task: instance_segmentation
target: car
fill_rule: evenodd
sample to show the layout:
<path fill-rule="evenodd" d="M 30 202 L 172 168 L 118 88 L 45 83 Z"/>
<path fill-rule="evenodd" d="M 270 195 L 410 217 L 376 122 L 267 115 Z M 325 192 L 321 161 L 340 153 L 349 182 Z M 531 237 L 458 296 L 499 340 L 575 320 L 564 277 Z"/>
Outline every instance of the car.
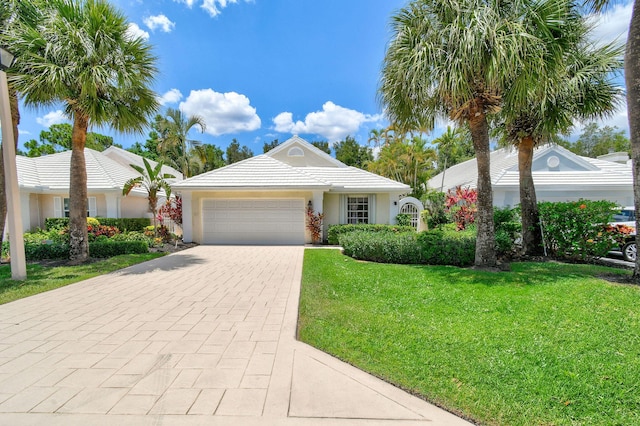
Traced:
<path fill-rule="evenodd" d="M 623 225 L 633 229 L 625 238 L 620 248 L 624 261 L 635 262 L 637 257 L 636 234 L 636 225 L 635 208 L 631 206 L 629 207 L 625 207 L 617 211 L 613 216 L 611 224 L 617 226 Z"/>

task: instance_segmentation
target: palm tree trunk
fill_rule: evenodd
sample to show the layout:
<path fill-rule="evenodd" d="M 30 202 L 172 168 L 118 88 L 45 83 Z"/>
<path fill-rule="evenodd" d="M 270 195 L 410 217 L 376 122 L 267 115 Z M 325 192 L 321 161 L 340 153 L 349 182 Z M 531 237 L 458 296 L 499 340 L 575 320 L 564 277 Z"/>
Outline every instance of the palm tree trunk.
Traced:
<path fill-rule="evenodd" d="M 7 205 L 6 196 L 5 179 L 3 153 L 1 148 L 0 150 L 0 243 L 2 242 L 4 235 L 7 213 Z M 17 148 L 19 139 L 18 128 L 20 121 L 20 117 L 17 93 L 10 85 L 9 88 L 9 97 L 12 121 L 15 147 Z"/>
<path fill-rule="evenodd" d="M 476 222 L 477 230 L 477 235 L 475 257 L 475 266 L 491 268 L 497 264 L 493 215 L 493 198 L 490 171 L 490 146 L 487 120 L 481 106 L 477 106 L 470 111 L 469 124 L 476 157 L 478 172 L 477 189 L 478 193 Z"/>
<path fill-rule="evenodd" d="M 70 217 L 69 223 L 70 241 L 70 261 L 74 264 L 79 264 L 85 262 L 88 258 L 89 254 L 88 247 L 87 216 L 87 181 L 86 164 L 84 155 L 84 151 L 88 126 L 88 118 L 77 112 L 74 115 L 74 122 L 72 136 L 72 152 L 70 168 L 70 203 L 69 207 Z"/>
<path fill-rule="evenodd" d="M 533 157 L 534 141 L 532 137 L 528 136 L 520 140 L 518 147 L 519 185 L 522 225 L 522 242 L 523 254 L 529 256 L 541 255 L 542 241 L 542 236 L 540 228 L 536 194 L 532 174 L 532 161 Z"/>
<path fill-rule="evenodd" d="M 634 203 L 636 212 L 640 212 L 640 2 L 635 1 L 627 40 L 624 65 L 625 69 L 625 79 L 627 94 L 627 105 L 633 166 L 634 192 Z M 640 282 L 640 256 L 637 257 L 633 277 L 635 282 Z M 640 229 L 640 215 L 636 215 L 636 229 Z M 636 233 L 636 246 L 640 241 L 640 237 Z"/>

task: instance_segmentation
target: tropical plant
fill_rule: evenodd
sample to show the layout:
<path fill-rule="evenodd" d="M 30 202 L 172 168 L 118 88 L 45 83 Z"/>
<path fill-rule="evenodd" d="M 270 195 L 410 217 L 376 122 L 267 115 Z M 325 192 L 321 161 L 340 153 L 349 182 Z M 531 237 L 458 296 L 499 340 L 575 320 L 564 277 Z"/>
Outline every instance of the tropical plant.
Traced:
<path fill-rule="evenodd" d="M 456 223 L 456 227 L 458 231 L 464 230 L 470 225 L 476 222 L 478 193 L 475 189 L 465 188 L 458 186 L 455 191 L 449 190 L 446 195 L 445 204 L 445 211 L 452 219 L 452 221 Z"/>
<path fill-rule="evenodd" d="M 307 207 L 306 214 L 307 222 L 306 224 L 307 228 L 311 234 L 313 244 L 314 243 L 320 243 L 322 240 L 322 234 L 324 214 L 319 212 L 315 212 L 312 207 Z"/>
<path fill-rule="evenodd" d="M 172 175 L 167 173 L 162 173 L 163 162 L 158 162 L 153 168 L 147 159 L 143 157 L 144 168 L 137 165 L 131 164 L 130 166 L 137 171 L 141 175 L 130 179 L 124 184 L 122 193 L 126 197 L 134 188 L 141 187 L 146 190 L 149 210 L 152 214 L 154 230 L 156 228 L 158 199 L 163 191 L 165 196 L 168 200 L 171 195 L 171 188 L 169 184 L 165 179 L 176 178 Z"/>
<path fill-rule="evenodd" d="M 73 122 L 71 163 L 70 170 L 70 260 L 75 263 L 86 261 L 89 253 L 86 222 L 87 178 L 84 150 L 89 125 L 106 125 L 123 132 L 140 132 L 145 128 L 148 118 L 158 107 L 157 97 L 149 87 L 157 71 L 150 45 L 140 38 L 132 37 L 128 30 L 128 23 L 124 15 L 106 0 L 49 0 L 33 2 L 36 7 L 31 11 L 36 17 L 30 24 L 20 21 L 9 30 L 11 43 L 18 56 L 9 78 L 11 83 L 22 96 L 26 105 L 40 107 L 62 103 L 66 114 Z"/>
<path fill-rule="evenodd" d="M 395 138 L 390 143 L 383 145 L 377 159 L 367 163 L 367 169 L 372 172 L 406 184 L 412 187 L 411 197 L 421 198 L 424 194 L 426 190 L 428 180 L 433 172 L 433 168 L 436 158 L 436 154 L 434 150 L 427 147 L 425 140 L 419 137 L 415 137 L 410 140 Z"/>
<path fill-rule="evenodd" d="M 473 145 L 469 134 L 468 129 L 459 127 L 453 128 L 447 125 L 447 130 L 438 137 L 431 142 L 437 147 L 437 166 L 436 173 L 444 172 L 447 168 L 470 159 L 474 157 Z"/>
<path fill-rule="evenodd" d="M 522 65 L 541 62 L 540 42 L 528 32 L 527 21 L 538 18 L 530 15 L 530 1 L 508 2 L 493 0 L 454 0 L 443 2 L 436 0 L 413 0 L 392 17 L 393 36 L 384 57 L 379 97 L 395 127 L 404 131 L 431 129 L 436 117 L 446 117 L 469 127 L 478 165 L 478 211 L 477 220 L 478 232 L 475 261 L 476 266 L 494 267 L 497 261 L 495 246 L 493 218 L 493 199 L 490 174 L 488 117 L 500 111 L 505 89 L 518 73 L 529 68 Z"/>
<path fill-rule="evenodd" d="M 181 171 L 185 178 L 192 176 L 194 170 L 197 166 L 197 161 L 193 162 L 197 157 L 191 155 L 191 150 L 195 147 L 201 145 L 200 141 L 189 139 L 188 134 L 194 127 L 198 127 L 202 133 L 206 130 L 206 125 L 204 119 L 200 116 L 196 115 L 186 116 L 183 112 L 178 109 L 169 108 L 166 112 L 166 116 L 159 121 L 157 126 L 159 134 L 157 148 L 161 155 L 163 161 Z"/>
<path fill-rule="evenodd" d="M 552 141 L 558 133 L 567 132 L 576 119 L 586 119 L 601 118 L 613 112 L 621 102 L 622 90 L 614 82 L 615 73 L 621 69 L 622 48 L 613 44 L 595 47 L 590 39 L 589 28 L 571 0 L 559 0 L 555 5 L 535 8 L 541 19 L 529 29 L 545 44 L 543 61 L 528 72 L 536 76 L 536 84 L 532 85 L 527 81 L 516 80 L 507 94 L 503 114 L 505 139 L 518 148 L 518 161 L 521 215 L 522 221 L 522 250 L 525 255 L 542 255 L 542 238 L 535 189 L 532 174 L 533 153 L 535 146 Z M 558 22 L 562 24 L 555 27 L 547 22 Z"/>

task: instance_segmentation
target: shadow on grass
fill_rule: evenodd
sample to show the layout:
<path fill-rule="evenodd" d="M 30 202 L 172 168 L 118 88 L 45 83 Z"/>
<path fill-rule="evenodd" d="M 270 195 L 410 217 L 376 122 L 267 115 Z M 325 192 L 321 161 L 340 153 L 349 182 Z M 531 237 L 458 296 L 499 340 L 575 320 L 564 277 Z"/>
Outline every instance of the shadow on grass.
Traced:
<path fill-rule="evenodd" d="M 116 272 L 114 272 L 120 275 L 140 275 L 155 271 L 174 271 L 188 266 L 204 264 L 208 261 L 207 260 L 197 256 L 185 253 L 175 253 L 175 254 L 155 259 L 126 268 Z"/>

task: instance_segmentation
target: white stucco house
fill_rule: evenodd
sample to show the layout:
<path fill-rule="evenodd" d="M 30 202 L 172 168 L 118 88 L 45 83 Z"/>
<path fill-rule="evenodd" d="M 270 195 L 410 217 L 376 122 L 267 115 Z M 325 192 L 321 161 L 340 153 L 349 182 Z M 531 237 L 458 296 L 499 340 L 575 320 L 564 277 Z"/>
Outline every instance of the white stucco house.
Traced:
<path fill-rule="evenodd" d="M 328 225 L 354 223 L 394 223 L 399 210 L 399 201 L 402 195 L 411 191 L 409 186 L 354 167 L 347 166 L 296 135 L 267 153 L 172 184 L 173 192 L 181 194 L 183 209 L 183 241 L 205 244 L 301 244 L 312 241 L 306 226 L 306 209 L 310 205 L 314 211 L 324 213 L 324 237 Z"/>
<path fill-rule="evenodd" d="M 88 205 L 87 210 L 89 217 L 127 218 L 150 217 L 145 190 L 138 188 L 134 189 L 127 197 L 122 195 L 122 189 L 126 181 L 139 175 L 129 164 L 142 164 L 141 156 L 113 147 L 101 152 L 85 148 L 85 156 L 87 172 Z M 45 219 L 53 217 L 66 217 L 69 213 L 70 161 L 71 151 L 64 152 L 33 158 L 21 156 L 16 157 L 21 206 L 22 224 L 25 231 L 39 227 L 43 229 Z M 163 172 L 174 175 L 178 181 L 182 176 L 177 170 L 163 165 Z"/>
<path fill-rule="evenodd" d="M 612 201 L 622 206 L 633 205 L 633 182 L 631 165 L 625 153 L 615 153 L 599 157 L 597 159 L 579 156 L 558 145 L 545 145 L 535 149 L 532 167 L 532 173 L 538 201 L 575 201 L 583 199 Z M 512 148 L 503 148 L 491 152 L 490 156 L 491 176 L 494 205 L 500 207 L 519 205 L 519 179 L 517 151 Z M 446 192 L 458 186 L 475 188 L 477 179 L 477 165 L 475 158 L 451 167 L 429 180 L 428 187 Z"/>

